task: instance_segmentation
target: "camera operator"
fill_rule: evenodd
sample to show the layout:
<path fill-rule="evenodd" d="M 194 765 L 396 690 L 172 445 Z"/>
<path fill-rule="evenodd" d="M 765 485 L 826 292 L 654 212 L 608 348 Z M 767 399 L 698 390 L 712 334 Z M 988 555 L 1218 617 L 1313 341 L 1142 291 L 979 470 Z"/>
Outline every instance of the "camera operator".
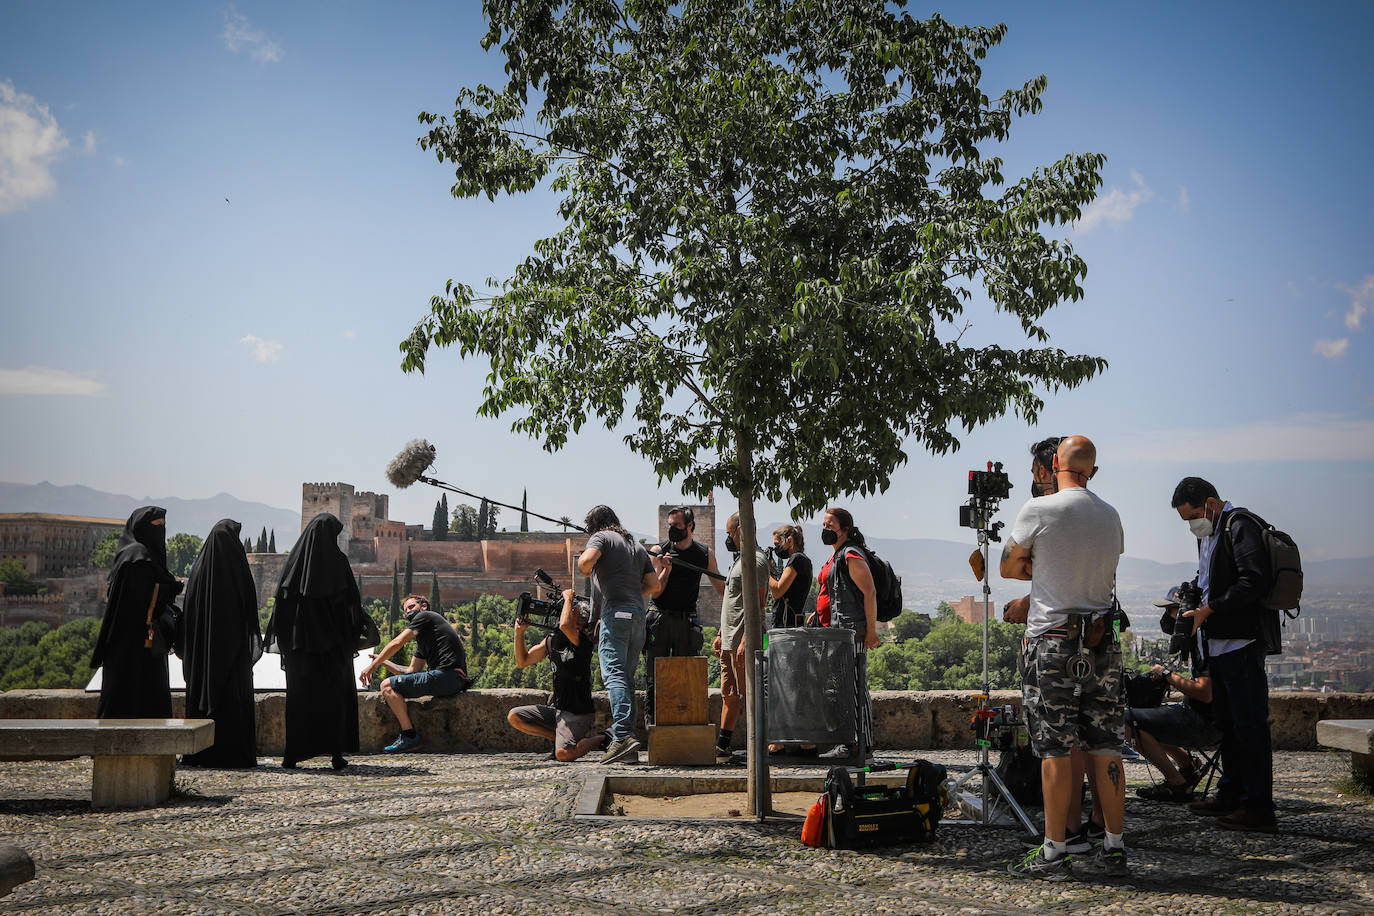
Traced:
<path fill-rule="evenodd" d="M 1220 740 L 1220 733 L 1212 723 L 1212 685 L 1205 658 L 1198 646 L 1190 639 L 1183 644 L 1180 662 L 1191 662 L 1191 677 L 1186 677 L 1161 665 L 1154 665 L 1149 672 L 1149 676 L 1164 680 L 1185 697 L 1185 703 L 1126 710 L 1127 734 L 1135 739 L 1142 755 L 1162 773 L 1165 782 L 1137 789 L 1137 795 L 1145 800 L 1180 802 L 1189 800 L 1198 775 L 1188 748 L 1212 746 Z M 1186 636 L 1186 629 L 1177 622 L 1180 614 L 1179 587 L 1173 587 L 1165 599 L 1154 603 L 1165 610 L 1159 622 L 1162 632 L 1173 634 L 1176 628 Z"/>
<path fill-rule="evenodd" d="M 646 598 L 656 597 L 663 588 L 648 553 L 620 523 L 616 514 L 609 506 L 599 505 L 588 512 L 583 527 L 590 537 L 577 561 L 579 572 L 591 580 L 593 619 L 599 619 L 600 633 L 599 654 L 603 682 L 608 694 L 613 722 L 611 727 L 612 741 L 599 761 L 603 764 L 622 761 L 637 762 L 640 744 L 635 735 L 634 694 L 634 672 L 645 641 Z"/>
<path fill-rule="evenodd" d="M 1188 805 L 1195 813 L 1216 817 L 1218 825 L 1229 829 L 1275 833 L 1277 828 L 1272 791 L 1272 751 L 1265 656 L 1270 650 L 1277 651 L 1278 612 L 1261 607 L 1270 582 L 1270 565 L 1260 526 L 1249 512 L 1220 499 L 1215 486 L 1200 477 L 1185 477 L 1176 487 L 1170 503 L 1198 540 L 1198 584 L 1203 605 L 1182 615 L 1192 620 L 1191 633 L 1198 637 L 1211 673 L 1215 721 L 1221 732 L 1222 775 L 1215 797 Z"/>
<path fill-rule="evenodd" d="M 647 615 L 645 648 L 646 724 L 653 724 L 655 709 L 655 662 L 660 657 L 700 656 L 704 640 L 702 629 L 696 614 L 702 573 L 676 565 L 675 559 L 716 573 L 716 559 L 709 548 L 694 539 L 695 527 L 694 511 L 690 507 L 680 506 L 669 510 L 667 542 L 650 549 L 661 589 Z M 710 582 L 722 594 L 724 584 L 713 578 Z"/>
<path fill-rule="evenodd" d="M 1105 624 L 1113 605 L 1113 588 L 1118 560 L 1124 549 L 1124 535 L 1117 511 L 1085 487 L 1096 471 L 1096 447 L 1084 436 L 1069 436 L 1060 443 L 1052 466 L 1059 491 L 1027 502 L 1019 512 L 1000 561 L 1001 576 L 1032 581 L 1030 609 L 1022 652 L 1023 698 L 1032 747 L 1041 762 L 1046 834 L 1042 845 L 1008 868 L 1015 875 L 1063 881 L 1072 877 L 1067 849 L 1067 815 L 1074 784 L 1071 754 L 1076 743 L 1090 756 L 1101 791 L 1105 829 L 1104 842 L 1090 866 L 1109 875 L 1127 874 L 1123 829 L 1125 779 L 1119 754 L 1124 736 L 1121 651 L 1116 632 Z"/>
<path fill-rule="evenodd" d="M 596 717 L 592 694 L 591 662 L 593 650 L 590 628 L 580 616 L 574 604 L 575 591 L 568 589 L 563 591 L 563 607 L 557 627 L 532 649 L 526 647 L 525 634 L 530 625 L 527 617 L 516 618 L 514 635 L 514 655 L 517 668 L 523 669 L 548 658 L 553 668 L 553 690 L 549 705 L 532 705 L 513 708 L 508 714 L 508 723 L 518 731 L 554 741 L 554 757 L 560 761 L 573 761 L 594 750 L 604 750 L 611 740 L 609 732 L 591 734 Z"/>

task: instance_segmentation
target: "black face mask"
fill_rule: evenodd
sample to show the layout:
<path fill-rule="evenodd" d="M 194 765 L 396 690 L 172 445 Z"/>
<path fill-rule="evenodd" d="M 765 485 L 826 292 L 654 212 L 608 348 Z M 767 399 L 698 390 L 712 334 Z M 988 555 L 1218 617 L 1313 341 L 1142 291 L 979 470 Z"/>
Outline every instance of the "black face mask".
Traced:
<path fill-rule="evenodd" d="M 668 529 L 668 539 L 674 543 L 682 541 L 686 538 L 688 533 L 685 528 L 670 525 Z"/>
<path fill-rule="evenodd" d="M 831 529 L 822 529 L 821 538 L 822 543 L 829 546 L 833 546 L 838 540 L 838 533 Z"/>
<path fill-rule="evenodd" d="M 791 551 L 784 546 L 775 545 L 773 549 L 774 554 L 779 558 L 784 560 L 790 557 Z"/>
<path fill-rule="evenodd" d="M 727 534 L 725 541 L 725 547 L 728 552 L 733 553 L 739 553 L 738 545 L 736 543 L 734 539 L 731 535 Z"/>

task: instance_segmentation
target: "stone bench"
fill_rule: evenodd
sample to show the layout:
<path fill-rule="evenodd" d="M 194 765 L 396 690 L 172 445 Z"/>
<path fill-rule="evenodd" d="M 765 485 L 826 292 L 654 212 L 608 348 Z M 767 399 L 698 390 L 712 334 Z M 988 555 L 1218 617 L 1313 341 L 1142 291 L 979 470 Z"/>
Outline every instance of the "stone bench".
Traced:
<path fill-rule="evenodd" d="M 1352 757 L 1352 774 L 1355 780 L 1369 787 L 1374 787 L 1374 719 L 1352 719 L 1348 720 L 1322 720 L 1317 722 L 1316 729 L 1317 742 L 1322 746 L 1351 751 Z"/>
<path fill-rule="evenodd" d="M 57 760 L 93 756 L 92 803 L 95 808 L 150 807 L 163 803 L 170 795 L 177 754 L 190 754 L 208 748 L 214 741 L 214 721 L 209 719 L 0 719 L 0 760 Z"/>

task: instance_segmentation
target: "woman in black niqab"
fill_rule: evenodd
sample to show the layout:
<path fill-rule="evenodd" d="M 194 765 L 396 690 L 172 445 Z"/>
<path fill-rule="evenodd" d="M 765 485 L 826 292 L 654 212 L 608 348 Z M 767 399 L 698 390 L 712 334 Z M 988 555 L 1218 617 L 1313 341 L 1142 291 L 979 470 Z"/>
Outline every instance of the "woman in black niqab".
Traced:
<path fill-rule="evenodd" d="M 336 770 L 348 765 L 342 753 L 359 749 L 357 702 L 352 660 L 355 656 L 361 596 L 349 563 L 336 541 L 343 527 L 335 515 L 324 513 L 312 519 L 289 554 L 276 594 L 274 612 L 264 635 L 267 652 L 280 653 L 286 676 L 286 744 L 282 766 L 289 768 L 310 757 L 331 754 Z"/>
<path fill-rule="evenodd" d="M 107 582 L 107 603 L 90 663 L 92 668 L 103 668 L 97 715 L 101 718 L 171 718 L 172 706 L 168 675 L 167 647 L 151 625 L 181 590 L 181 584 L 166 568 L 165 509 L 149 505 L 135 510 L 127 520 Z"/>
<path fill-rule="evenodd" d="M 256 735 L 252 667 L 262 655 L 262 640 L 257 613 L 257 592 L 240 536 L 240 522 L 224 518 L 211 529 L 191 570 L 187 583 L 183 619 L 183 670 L 186 686 L 186 717 L 214 719 L 216 739 L 211 747 L 182 759 L 185 765 L 240 768 L 256 766 Z"/>

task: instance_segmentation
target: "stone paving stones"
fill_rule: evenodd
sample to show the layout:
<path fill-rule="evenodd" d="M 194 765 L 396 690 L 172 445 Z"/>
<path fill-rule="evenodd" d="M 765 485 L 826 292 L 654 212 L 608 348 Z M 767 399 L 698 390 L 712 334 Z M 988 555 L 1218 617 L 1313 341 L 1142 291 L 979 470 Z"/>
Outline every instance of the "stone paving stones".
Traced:
<path fill-rule="evenodd" d="M 599 767 L 592 763 L 561 764 L 530 754 L 360 756 L 341 774 L 320 766 L 288 772 L 269 764 L 252 771 L 180 769 L 171 804 L 152 810 L 95 812 L 89 804 L 90 761 L 0 763 L 0 842 L 18 843 L 33 855 L 39 874 L 0 903 L 4 913 L 19 916 L 173 913 L 240 914 L 522 914 L 795 914 L 1136 913 L 1374 913 L 1374 801 L 1339 795 L 1334 787 L 1347 768 L 1339 754 L 1283 752 L 1276 755 L 1279 836 L 1225 832 L 1175 806 L 1128 799 L 1127 832 L 1132 875 L 1115 883 L 1092 879 L 1057 885 L 1010 878 L 1004 865 L 1020 852 L 1014 829 L 942 826 L 934 843 L 869 852 L 816 850 L 800 846 L 798 822 L 723 821 L 718 824 L 570 819 L 581 778 L 605 772 L 675 772 L 672 768 Z M 920 755 L 955 765 L 973 762 L 968 752 L 926 751 Z M 1132 789 L 1148 780 L 1144 766 L 1127 765 Z M 823 768 L 793 768 L 774 770 L 821 775 Z M 915 753 L 890 753 L 890 759 L 909 760 Z"/>

